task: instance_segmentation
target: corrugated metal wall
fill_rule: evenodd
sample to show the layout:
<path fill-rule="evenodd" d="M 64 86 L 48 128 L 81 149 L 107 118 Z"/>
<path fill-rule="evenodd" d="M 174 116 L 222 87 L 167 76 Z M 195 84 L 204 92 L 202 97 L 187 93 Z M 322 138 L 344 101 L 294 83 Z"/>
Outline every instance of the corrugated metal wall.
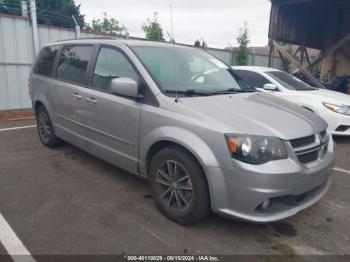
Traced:
<path fill-rule="evenodd" d="M 11 110 L 31 108 L 31 102 L 28 93 L 27 82 L 28 84 L 28 78 L 34 58 L 34 52 L 32 31 L 30 21 L 23 18 L 0 15 L 0 110 Z M 40 47 L 52 42 L 59 40 L 70 39 L 75 38 L 75 31 L 67 29 L 43 26 L 39 26 L 38 29 Z M 100 34 L 81 32 L 81 37 L 89 37 L 100 36 Z"/>
<path fill-rule="evenodd" d="M 24 19 L 17 19 L 8 17 L 0 16 L 0 110 L 27 108 L 31 107 L 31 103 L 28 95 L 27 84 L 27 80 L 34 57 L 32 36 L 28 20 Z"/>
<path fill-rule="evenodd" d="M 7 110 L 26 109 L 31 108 L 31 102 L 29 97 L 27 84 L 29 75 L 34 58 L 34 50 L 32 32 L 30 21 L 24 18 L 8 16 L 0 14 L 0 110 Z M 75 38 L 75 31 L 70 29 L 45 26 L 40 25 L 38 29 L 39 41 L 40 47 L 58 40 L 71 39 Z M 232 60 L 235 65 L 235 54 L 231 54 L 230 50 L 224 50 L 208 48 L 208 52 L 216 56 L 229 65 Z M 250 60 L 251 65 L 267 66 L 269 57 L 265 56 L 251 55 Z M 101 34 L 89 32 L 81 32 L 81 37 L 88 37 L 101 36 Z M 275 67 L 281 68 L 281 64 L 278 58 Z"/>

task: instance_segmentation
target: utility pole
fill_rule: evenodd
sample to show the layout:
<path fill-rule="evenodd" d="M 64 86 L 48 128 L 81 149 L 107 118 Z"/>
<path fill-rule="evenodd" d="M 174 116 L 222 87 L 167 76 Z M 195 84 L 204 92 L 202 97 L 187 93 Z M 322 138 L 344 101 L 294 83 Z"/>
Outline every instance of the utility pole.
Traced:
<path fill-rule="evenodd" d="M 28 14 L 28 8 L 27 1 L 21 1 L 21 5 L 22 17 L 26 17 L 30 16 Z"/>
<path fill-rule="evenodd" d="M 76 38 L 80 38 L 80 28 L 79 24 L 78 24 L 76 19 L 75 18 L 73 14 L 72 17 L 72 18 L 75 24 L 75 26 Z"/>
<path fill-rule="evenodd" d="M 122 27 L 124 31 L 124 37 L 125 39 L 129 39 L 129 34 L 128 30 L 124 24 L 122 24 Z"/>
<path fill-rule="evenodd" d="M 37 19 L 36 8 L 36 4 L 35 0 L 30 0 L 30 8 L 31 16 L 32 28 L 33 36 L 34 52 L 35 56 L 37 56 L 39 52 L 39 45 L 38 32 Z"/>
<path fill-rule="evenodd" d="M 230 66 L 233 66 L 234 65 L 234 61 L 233 54 L 234 49 L 231 43 L 229 41 L 228 44 L 230 48 Z"/>

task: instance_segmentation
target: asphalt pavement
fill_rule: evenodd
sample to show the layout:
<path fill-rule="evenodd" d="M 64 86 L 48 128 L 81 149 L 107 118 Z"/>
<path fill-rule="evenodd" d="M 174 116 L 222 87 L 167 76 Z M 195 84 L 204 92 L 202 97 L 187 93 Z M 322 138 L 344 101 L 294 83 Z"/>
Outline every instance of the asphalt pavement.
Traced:
<path fill-rule="evenodd" d="M 332 185 L 327 195 L 317 204 L 293 217 L 280 222 L 262 225 L 224 219 L 214 214 L 199 224 L 184 227 L 171 222 L 160 213 L 154 203 L 148 187 L 147 181 L 106 163 L 72 146 L 66 144 L 56 149 L 49 149 L 40 144 L 33 121 L 1 123 L 0 126 L 0 212 L 29 252 L 34 255 L 63 255 L 163 254 L 249 254 L 272 255 L 280 254 L 293 255 L 350 254 L 350 139 L 346 138 L 336 139 L 337 158 L 336 165 L 338 171 L 334 171 Z M 9 129 L 7 128 L 29 126 L 24 129 Z M 0 244 L 0 254 L 5 253 L 4 247 Z"/>

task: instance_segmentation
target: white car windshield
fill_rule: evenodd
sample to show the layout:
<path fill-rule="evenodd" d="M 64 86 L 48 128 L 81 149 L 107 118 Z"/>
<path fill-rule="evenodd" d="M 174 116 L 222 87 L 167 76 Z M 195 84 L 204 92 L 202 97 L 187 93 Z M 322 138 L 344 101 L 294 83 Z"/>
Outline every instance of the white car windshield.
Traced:
<path fill-rule="evenodd" d="M 301 80 L 287 73 L 280 71 L 271 71 L 265 73 L 267 74 L 284 87 L 291 90 L 302 91 L 307 91 L 316 90 L 318 89 L 307 84 Z"/>
<path fill-rule="evenodd" d="M 256 92 L 255 88 L 249 86 L 249 84 L 236 75 L 227 65 L 215 57 L 201 50 L 187 48 L 175 46 L 153 47 L 155 46 L 130 46 L 162 90 L 167 95 L 177 94 L 190 96 L 199 95 L 207 95 L 248 92 Z"/>

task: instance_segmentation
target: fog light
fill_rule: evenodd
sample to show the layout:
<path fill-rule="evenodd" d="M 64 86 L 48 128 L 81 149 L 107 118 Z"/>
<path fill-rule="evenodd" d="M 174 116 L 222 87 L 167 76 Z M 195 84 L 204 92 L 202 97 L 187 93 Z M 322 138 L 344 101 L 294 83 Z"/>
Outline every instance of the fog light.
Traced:
<path fill-rule="evenodd" d="M 262 204 L 262 206 L 261 206 L 263 210 L 266 210 L 270 205 L 270 200 L 268 199 L 269 200 L 265 200 Z"/>

